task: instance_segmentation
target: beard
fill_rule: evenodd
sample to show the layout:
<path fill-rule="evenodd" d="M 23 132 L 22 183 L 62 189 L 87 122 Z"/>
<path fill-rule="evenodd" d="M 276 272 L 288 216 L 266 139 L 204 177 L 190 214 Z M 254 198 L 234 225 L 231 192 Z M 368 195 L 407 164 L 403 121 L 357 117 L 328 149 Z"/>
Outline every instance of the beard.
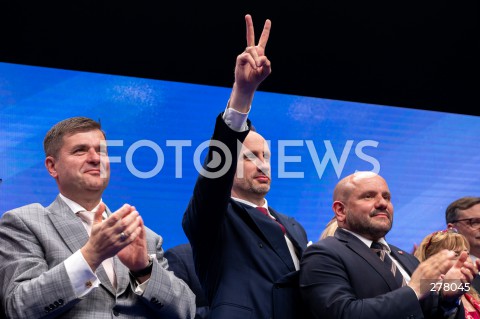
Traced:
<path fill-rule="evenodd" d="M 392 216 L 389 212 L 388 214 L 389 218 L 385 222 L 381 222 L 373 220 L 372 217 L 376 215 L 379 211 L 374 211 L 369 214 L 369 216 L 361 215 L 352 213 L 351 211 L 347 211 L 346 217 L 346 222 L 348 226 L 348 229 L 363 236 L 367 238 L 376 240 L 385 236 L 391 229 L 393 225 Z"/>
<path fill-rule="evenodd" d="M 234 178 L 234 182 L 233 185 L 232 190 L 236 195 L 237 197 L 248 200 L 252 196 L 257 198 L 260 197 L 265 197 L 268 192 L 269 192 L 270 188 L 270 183 L 260 183 L 256 182 L 252 179 L 246 179 Z"/>
<path fill-rule="evenodd" d="M 264 196 L 268 193 L 270 189 L 270 185 L 268 184 L 262 184 L 260 185 L 250 185 L 250 191 L 255 194 L 260 195 L 264 195 Z"/>

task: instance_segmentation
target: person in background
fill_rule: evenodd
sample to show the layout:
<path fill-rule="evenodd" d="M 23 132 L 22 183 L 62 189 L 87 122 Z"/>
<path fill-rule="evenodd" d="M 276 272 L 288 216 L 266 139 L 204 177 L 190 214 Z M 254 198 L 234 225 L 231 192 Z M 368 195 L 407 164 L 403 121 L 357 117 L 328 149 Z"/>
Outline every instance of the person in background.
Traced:
<path fill-rule="evenodd" d="M 424 237 L 423 239 L 417 248 L 414 255 L 421 263 L 442 250 L 447 249 L 455 252 L 455 254 L 459 256 L 462 251 L 468 252 L 470 247 L 469 243 L 465 237 L 457 232 L 456 228 L 450 228 L 450 229 L 434 232 Z M 461 302 L 464 309 L 461 310 L 465 312 L 465 319 L 480 319 L 480 296 L 477 290 L 472 286 L 468 285 L 464 287 L 467 291 L 461 298 Z M 447 281 L 443 283 L 449 288 L 452 285 L 457 285 L 457 282 L 449 282 Z"/>
<path fill-rule="evenodd" d="M 8 318 L 110 318 L 118 316 L 122 318 L 193 318 L 195 310 L 195 297 L 187 285 L 170 271 L 162 249 L 163 239 L 145 226 L 139 213 L 134 206 L 127 203 L 112 213 L 103 200 L 102 195 L 109 182 L 110 168 L 106 147 L 106 137 L 99 123 L 84 117 L 72 117 L 59 122 L 48 131 L 44 139 L 45 167 L 57 184 L 60 193 L 48 207 L 35 203 L 5 212 L 0 220 L 0 300 Z"/>
<path fill-rule="evenodd" d="M 305 230 L 296 220 L 273 209 L 266 198 L 271 182 L 270 151 L 264 137 L 251 130 L 251 121 L 247 119 L 256 89 L 271 72 L 271 64 L 265 54 L 265 48 L 270 34 L 271 20 L 266 21 L 257 45 L 255 41 L 253 22 L 250 15 L 245 15 L 247 46 L 244 52 L 237 56 L 235 68 L 235 80 L 226 110 L 218 116 L 203 170 L 198 177 L 190 201 L 183 217 L 182 225 L 192 247 L 196 270 L 210 306 L 209 319 L 282 318 L 298 319 L 304 317 L 298 287 L 299 260 L 308 242 Z M 211 165 L 214 154 L 223 154 L 220 165 Z"/>
<path fill-rule="evenodd" d="M 335 215 L 327 224 L 323 231 L 322 232 L 319 238 L 319 240 L 326 238 L 326 237 L 333 236 L 338 226 Z"/>
<path fill-rule="evenodd" d="M 447 228 L 455 228 L 468 240 L 470 247 L 470 258 L 475 261 L 476 259 L 480 258 L 480 197 L 466 196 L 453 201 L 446 209 L 445 216 Z M 472 283 L 476 290 L 480 292 L 480 276 L 476 276 Z"/>
<path fill-rule="evenodd" d="M 416 258 L 386 241 L 386 236 L 392 227 L 394 211 L 389 188 L 385 180 L 377 173 L 360 171 L 350 175 L 339 181 L 334 190 L 332 207 L 338 224 L 335 234 L 307 247 L 301 261 L 299 282 L 302 296 L 311 317 L 326 319 L 351 318 L 361 319 L 444 318 L 452 315 L 461 318 L 462 313 L 458 311 L 459 299 L 464 292 L 460 290 L 446 290 L 439 293 L 430 291 L 429 281 L 437 281 L 441 275 L 446 279 L 460 280 L 464 284 L 470 282 L 478 271 L 478 264 L 471 263 L 466 252 L 462 252 L 458 258 L 453 251 L 444 250 L 420 264 Z"/>
<path fill-rule="evenodd" d="M 195 269 L 191 245 L 188 243 L 184 243 L 170 248 L 166 250 L 164 256 L 168 261 L 170 270 L 174 272 L 176 276 L 183 280 L 188 285 L 195 295 L 196 311 L 195 319 L 206 319 L 208 315 L 208 303 L 197 276 Z"/>

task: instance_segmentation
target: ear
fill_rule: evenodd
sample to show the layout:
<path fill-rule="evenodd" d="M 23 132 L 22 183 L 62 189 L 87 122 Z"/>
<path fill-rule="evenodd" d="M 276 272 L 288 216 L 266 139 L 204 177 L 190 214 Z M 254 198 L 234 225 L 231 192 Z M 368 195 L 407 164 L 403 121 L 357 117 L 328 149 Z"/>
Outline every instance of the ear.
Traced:
<path fill-rule="evenodd" d="M 346 214 L 345 211 L 346 211 L 344 203 L 340 201 L 334 201 L 333 205 L 332 206 L 334 212 L 338 223 L 342 223 L 344 222 L 346 218 Z"/>
<path fill-rule="evenodd" d="M 447 223 L 447 229 L 451 229 L 455 228 L 454 224 L 452 223 Z"/>
<path fill-rule="evenodd" d="M 50 175 L 55 178 L 57 177 L 57 174 L 55 166 L 56 163 L 54 158 L 51 156 L 47 156 L 45 160 L 45 166 L 47 169 Z"/>

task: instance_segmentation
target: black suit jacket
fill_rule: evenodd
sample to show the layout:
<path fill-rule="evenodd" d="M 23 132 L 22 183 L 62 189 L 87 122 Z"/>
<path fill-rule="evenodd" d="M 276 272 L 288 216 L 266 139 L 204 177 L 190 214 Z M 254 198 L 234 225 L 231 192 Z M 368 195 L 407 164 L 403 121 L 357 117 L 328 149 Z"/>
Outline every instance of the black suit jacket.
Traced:
<path fill-rule="evenodd" d="M 192 246 L 197 273 L 209 301 L 211 319 L 283 318 L 296 319 L 303 318 L 298 287 L 298 271 L 296 271 L 283 234 L 276 222 L 255 209 L 231 199 L 231 190 L 237 162 L 237 141 L 243 142 L 248 132 L 239 133 L 230 129 L 219 115 L 212 140 L 221 141 L 229 149 L 232 161 L 227 173 L 215 178 L 204 177 L 208 174 L 200 174 L 195 185 L 194 192 L 183 218 L 183 228 Z M 284 226 L 300 258 L 307 244 L 307 237 L 304 228 L 294 219 L 278 212 L 269 207 L 270 211 Z M 209 163 L 214 149 L 211 145 L 205 163 Z M 211 171 L 205 164 L 205 170 Z"/>
<path fill-rule="evenodd" d="M 165 251 L 164 257 L 168 260 L 169 269 L 174 272 L 176 276 L 183 280 L 190 288 L 196 296 L 196 314 L 195 319 L 206 319 L 208 315 L 208 302 L 203 291 L 195 271 L 193 256 L 191 247 L 189 243 L 185 243 L 172 247 Z"/>
<path fill-rule="evenodd" d="M 349 318 L 364 319 L 387 319 L 439 318 L 443 317 L 443 312 L 438 306 L 438 297 L 433 295 L 420 302 L 417 298 L 415 292 L 408 286 L 397 288 L 393 275 L 382 263 L 375 253 L 355 236 L 341 229 L 336 230 L 334 237 L 329 237 L 312 245 L 307 248 L 301 261 L 300 280 L 301 293 L 312 318 L 332 319 Z M 410 276 L 419 263 L 414 256 L 390 244 L 393 257 L 403 266 Z M 463 311 L 458 311 L 458 318 L 463 318 Z"/>

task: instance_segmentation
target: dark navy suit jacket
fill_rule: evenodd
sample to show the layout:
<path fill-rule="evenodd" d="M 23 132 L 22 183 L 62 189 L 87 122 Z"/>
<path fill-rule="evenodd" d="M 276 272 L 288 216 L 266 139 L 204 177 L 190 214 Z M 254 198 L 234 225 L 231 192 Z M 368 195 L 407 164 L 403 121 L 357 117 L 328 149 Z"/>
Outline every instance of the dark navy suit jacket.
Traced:
<path fill-rule="evenodd" d="M 420 302 L 413 290 L 409 286 L 398 287 L 392 274 L 373 251 L 354 235 L 341 229 L 337 229 L 334 236 L 321 240 L 307 248 L 301 261 L 300 280 L 301 293 L 312 318 L 333 319 L 347 318 L 366 319 L 386 319 L 443 318 L 444 312 L 438 305 L 438 296 L 433 294 Z M 411 276 L 419 262 L 414 256 L 392 245 L 389 245 L 393 256 Z M 457 313 L 455 318 L 464 318 L 463 307 Z"/>
<path fill-rule="evenodd" d="M 257 319 L 261 318 L 290 319 L 303 318 L 298 285 L 298 271 L 296 271 L 282 231 L 274 221 L 253 208 L 231 199 L 231 189 L 237 164 L 237 142 L 243 142 L 248 132 L 239 133 L 230 129 L 219 115 L 212 139 L 219 141 L 228 147 L 232 161 L 227 172 L 219 177 L 207 177 L 205 173 L 199 175 L 190 201 L 183 218 L 183 228 L 192 246 L 197 274 L 210 302 L 210 319 Z M 307 245 L 307 237 L 304 228 L 294 219 L 278 212 L 269 207 L 270 212 L 282 223 L 300 258 Z M 205 163 L 209 163 L 214 151 L 223 152 L 210 146 Z M 210 173 L 214 170 L 205 165 L 204 169 Z M 227 157 L 222 156 L 223 164 Z"/>
<path fill-rule="evenodd" d="M 168 260 L 169 270 L 173 271 L 175 275 L 184 281 L 190 288 L 196 296 L 196 314 L 195 319 L 206 319 L 208 314 L 208 302 L 204 294 L 197 275 L 195 271 L 193 256 L 191 247 L 189 243 L 185 243 L 172 247 L 165 251 L 164 256 Z"/>

